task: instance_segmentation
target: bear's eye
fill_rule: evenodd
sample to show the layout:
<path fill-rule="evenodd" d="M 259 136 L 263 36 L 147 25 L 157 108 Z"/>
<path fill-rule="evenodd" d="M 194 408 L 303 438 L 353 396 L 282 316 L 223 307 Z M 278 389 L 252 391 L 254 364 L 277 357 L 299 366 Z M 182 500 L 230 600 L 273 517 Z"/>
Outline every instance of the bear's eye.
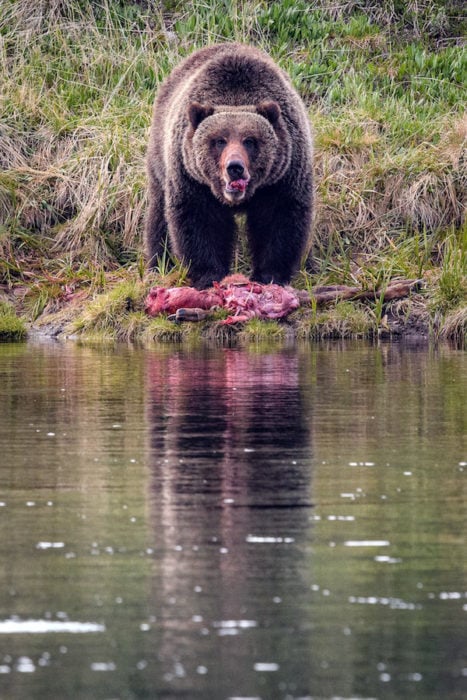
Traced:
<path fill-rule="evenodd" d="M 252 151 L 256 149 L 257 147 L 257 142 L 255 138 L 251 137 L 248 137 L 243 140 L 243 144 L 246 149 Z"/>
<path fill-rule="evenodd" d="M 220 138 L 213 139 L 211 143 L 214 148 L 220 151 L 224 148 L 227 142 L 225 138 L 219 137 Z"/>

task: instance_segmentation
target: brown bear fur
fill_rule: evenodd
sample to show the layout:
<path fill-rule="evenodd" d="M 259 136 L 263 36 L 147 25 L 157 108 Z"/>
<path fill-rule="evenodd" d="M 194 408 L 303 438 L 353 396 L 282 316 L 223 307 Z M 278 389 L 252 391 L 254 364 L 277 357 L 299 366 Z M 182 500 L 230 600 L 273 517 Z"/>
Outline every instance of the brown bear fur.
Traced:
<path fill-rule="evenodd" d="M 189 274 L 194 285 L 201 289 L 224 277 L 229 272 L 236 240 L 235 213 L 244 211 L 253 267 L 252 278 L 260 282 L 286 284 L 297 269 L 310 235 L 313 200 L 312 136 L 305 108 L 286 76 L 267 55 L 253 47 L 229 43 L 207 47 L 195 52 L 181 63 L 161 86 L 155 102 L 148 150 L 149 206 L 146 227 L 146 245 L 149 267 L 155 266 L 164 249 L 168 234 L 170 249 L 189 266 Z"/>

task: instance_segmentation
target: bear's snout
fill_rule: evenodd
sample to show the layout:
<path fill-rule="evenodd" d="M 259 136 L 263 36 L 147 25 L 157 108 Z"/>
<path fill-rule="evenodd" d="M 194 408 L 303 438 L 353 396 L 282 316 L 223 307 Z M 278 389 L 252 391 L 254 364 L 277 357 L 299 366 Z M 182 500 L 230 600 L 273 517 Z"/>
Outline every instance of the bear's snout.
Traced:
<path fill-rule="evenodd" d="M 236 180 L 243 177 L 245 171 L 245 167 L 242 161 L 238 160 L 232 160 L 227 163 L 226 169 L 229 176 L 232 180 Z"/>
<path fill-rule="evenodd" d="M 231 203 L 237 203 L 244 198 L 250 178 L 248 154 L 242 144 L 235 140 L 225 146 L 221 158 L 221 167 L 225 184 L 224 197 Z"/>

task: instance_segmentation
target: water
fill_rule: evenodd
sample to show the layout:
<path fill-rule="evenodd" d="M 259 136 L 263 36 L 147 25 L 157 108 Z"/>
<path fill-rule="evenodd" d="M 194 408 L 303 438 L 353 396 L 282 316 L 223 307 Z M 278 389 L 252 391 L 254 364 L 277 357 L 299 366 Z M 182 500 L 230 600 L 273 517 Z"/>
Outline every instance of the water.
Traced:
<path fill-rule="evenodd" d="M 446 347 L 429 350 L 396 345 L 319 345 L 280 350 L 247 349 L 185 350 L 179 348 L 98 350 L 70 344 L 0 344 L 0 698 L 57 700 L 150 698 L 219 700 L 238 699 L 463 698 L 467 696 L 467 618 L 465 488 L 467 472 L 466 354 Z"/>

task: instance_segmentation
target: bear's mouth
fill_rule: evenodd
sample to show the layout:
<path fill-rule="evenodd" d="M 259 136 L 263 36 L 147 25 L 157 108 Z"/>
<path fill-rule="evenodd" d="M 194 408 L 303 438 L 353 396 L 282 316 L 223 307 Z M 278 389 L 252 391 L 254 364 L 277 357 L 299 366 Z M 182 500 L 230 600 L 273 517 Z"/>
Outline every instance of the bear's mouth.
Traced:
<path fill-rule="evenodd" d="M 230 181 L 225 184 L 225 192 L 228 199 L 234 199 L 238 200 L 243 198 L 249 183 L 249 179 L 242 178 Z"/>

